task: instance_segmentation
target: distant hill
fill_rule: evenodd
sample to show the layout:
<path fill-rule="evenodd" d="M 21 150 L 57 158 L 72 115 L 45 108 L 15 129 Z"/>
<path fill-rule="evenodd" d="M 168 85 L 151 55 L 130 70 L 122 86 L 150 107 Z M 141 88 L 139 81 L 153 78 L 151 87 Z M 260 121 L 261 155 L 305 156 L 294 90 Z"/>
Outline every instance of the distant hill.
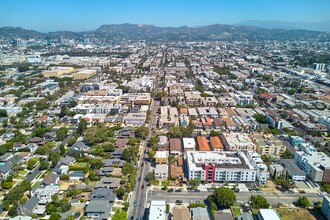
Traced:
<path fill-rule="evenodd" d="M 328 21 L 315 23 L 299 22 L 292 22 L 272 21 L 266 21 L 252 20 L 248 20 L 250 21 L 246 21 L 236 24 L 242 26 L 252 26 L 261 28 L 274 29 L 288 29 L 286 30 L 293 29 L 298 29 L 315 31 L 319 31 L 330 32 L 330 20 Z"/>
<path fill-rule="evenodd" d="M 94 37 L 105 40 L 119 41 L 124 40 L 144 40 L 156 42 L 169 41 L 184 41 L 207 40 L 291 40 L 325 39 L 330 40 L 330 34 L 324 32 L 304 30 L 271 29 L 256 27 L 253 25 L 243 25 L 235 26 L 231 25 L 217 24 L 199 27 L 189 27 L 185 26 L 181 27 L 161 27 L 150 25 L 128 24 L 110 24 L 106 25 L 103 25 L 94 31 L 82 32 L 61 31 L 45 33 L 32 30 L 27 30 L 22 28 L 8 27 L 0 28 L 0 37 L 7 39 L 24 38 L 45 38 L 49 36 L 53 38 L 58 38 L 63 37 L 80 39 L 85 36 L 90 37 Z"/>

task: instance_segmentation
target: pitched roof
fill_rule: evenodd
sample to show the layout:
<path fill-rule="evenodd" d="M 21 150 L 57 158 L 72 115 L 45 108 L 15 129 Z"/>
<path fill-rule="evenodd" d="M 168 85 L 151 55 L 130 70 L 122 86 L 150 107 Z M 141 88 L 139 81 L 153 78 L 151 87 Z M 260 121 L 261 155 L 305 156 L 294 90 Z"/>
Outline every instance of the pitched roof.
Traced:
<path fill-rule="evenodd" d="M 34 196 L 32 196 L 24 205 L 24 207 L 32 211 L 37 205 L 39 203 L 40 199 L 38 197 Z"/>
<path fill-rule="evenodd" d="M 182 149 L 181 140 L 178 138 L 171 138 L 170 141 L 170 151 L 182 151 Z"/>
<path fill-rule="evenodd" d="M 0 166 L 0 173 L 6 173 L 10 171 L 12 169 L 13 165 L 11 162 L 8 162 L 4 164 L 5 165 Z"/>
<path fill-rule="evenodd" d="M 55 173 L 50 173 L 43 179 L 42 183 L 47 184 L 45 185 L 49 185 L 55 183 L 58 177 Z"/>
<path fill-rule="evenodd" d="M 205 136 L 197 136 L 197 140 L 199 149 L 201 151 L 210 151 L 210 149 L 209 145 Z"/>
<path fill-rule="evenodd" d="M 211 136 L 213 137 L 210 137 L 210 142 L 213 149 L 213 150 L 218 149 L 223 149 L 223 145 L 219 137 L 215 136 Z"/>
<path fill-rule="evenodd" d="M 182 207 L 174 207 L 173 210 L 173 220 L 190 220 L 191 218 L 191 214 L 188 208 Z"/>

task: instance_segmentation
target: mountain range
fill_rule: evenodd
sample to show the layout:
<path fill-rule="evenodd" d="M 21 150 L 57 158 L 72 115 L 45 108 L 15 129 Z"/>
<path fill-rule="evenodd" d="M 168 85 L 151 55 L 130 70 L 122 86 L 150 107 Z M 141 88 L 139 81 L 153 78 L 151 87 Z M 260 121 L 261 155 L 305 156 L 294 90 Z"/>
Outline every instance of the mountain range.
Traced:
<path fill-rule="evenodd" d="M 266 21 L 252 20 L 248 20 L 250 21 L 245 21 L 237 24 L 237 25 L 242 26 L 252 26 L 261 28 L 274 29 L 288 29 L 286 30 L 295 29 L 299 29 L 315 31 L 319 31 L 330 32 L 330 20 L 323 22 L 308 23 L 306 22 L 294 22 L 274 21 Z"/>
<path fill-rule="evenodd" d="M 103 40 L 119 41 L 124 40 L 144 40 L 153 42 L 174 41 L 185 41 L 208 40 L 309 40 L 313 39 L 326 40 L 330 40 L 330 33 L 317 31 L 303 30 L 289 30 L 286 28 L 278 29 L 272 29 L 261 27 L 255 27 L 251 25 L 231 25 L 217 24 L 199 27 L 190 27 L 186 26 L 178 27 L 160 27 L 152 25 L 125 24 L 113 24 L 103 25 L 93 31 L 78 32 L 66 31 L 60 31 L 44 33 L 33 30 L 28 30 L 18 27 L 4 27 L 0 28 L 0 38 L 10 40 L 18 38 L 28 39 L 29 38 L 43 38 L 50 37 L 54 39 L 58 39 L 62 36 L 66 38 L 81 39 L 84 37 L 94 37 Z"/>

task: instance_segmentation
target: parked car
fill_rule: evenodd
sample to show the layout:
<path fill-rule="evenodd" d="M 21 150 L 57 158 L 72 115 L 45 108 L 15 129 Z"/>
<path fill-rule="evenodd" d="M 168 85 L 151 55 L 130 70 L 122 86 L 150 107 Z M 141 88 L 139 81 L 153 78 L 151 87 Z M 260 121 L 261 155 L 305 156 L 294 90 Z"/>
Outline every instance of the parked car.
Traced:
<path fill-rule="evenodd" d="M 175 203 L 180 204 L 184 203 L 183 202 L 182 200 L 176 200 Z"/>

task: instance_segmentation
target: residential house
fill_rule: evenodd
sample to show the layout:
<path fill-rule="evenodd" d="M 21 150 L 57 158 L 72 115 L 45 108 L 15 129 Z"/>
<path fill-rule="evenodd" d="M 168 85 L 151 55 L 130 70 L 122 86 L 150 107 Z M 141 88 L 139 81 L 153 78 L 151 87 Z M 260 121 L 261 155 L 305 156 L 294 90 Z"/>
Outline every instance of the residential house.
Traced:
<path fill-rule="evenodd" d="M 120 187 L 120 178 L 108 177 L 102 177 L 100 181 L 97 182 L 94 188 L 97 189 L 97 188 L 101 188 L 116 189 Z"/>
<path fill-rule="evenodd" d="M 192 220 L 210 220 L 208 213 L 206 208 L 198 207 L 194 208 L 191 209 L 192 215 Z"/>
<path fill-rule="evenodd" d="M 20 142 L 17 142 L 13 144 L 13 150 L 15 151 L 19 151 L 24 148 L 26 148 L 26 145 Z"/>
<path fill-rule="evenodd" d="M 38 197 L 34 196 L 33 196 L 23 204 L 19 205 L 18 209 L 18 213 L 24 216 L 27 215 L 32 215 L 34 211 L 37 207 L 40 200 Z"/>
<path fill-rule="evenodd" d="M 159 136 L 158 139 L 157 146 L 157 150 L 160 151 L 167 151 L 169 150 L 169 146 L 168 139 L 166 136 Z"/>
<path fill-rule="evenodd" d="M 168 151 L 156 151 L 156 153 L 154 157 L 156 162 L 156 164 L 166 164 L 168 163 L 168 159 L 169 153 Z"/>
<path fill-rule="evenodd" d="M 46 175 L 42 181 L 41 185 L 47 185 L 45 186 L 52 185 L 58 183 L 59 177 L 58 178 L 57 174 L 53 173 L 48 173 L 50 174 Z"/>
<path fill-rule="evenodd" d="M 173 210 L 173 220 L 190 220 L 191 218 L 191 214 L 188 208 L 184 207 L 174 207 Z"/>
<path fill-rule="evenodd" d="M 7 179 L 7 178 L 10 174 L 12 170 L 13 166 L 13 163 L 11 162 L 6 162 L 6 163 L 0 166 L 0 179 Z"/>
<path fill-rule="evenodd" d="M 158 179 L 167 179 L 168 177 L 169 170 L 168 172 L 169 166 L 166 164 L 156 164 L 156 166 L 154 170 L 155 177 Z"/>
<path fill-rule="evenodd" d="M 170 148 L 170 154 L 172 155 L 181 156 L 182 154 L 182 149 L 181 140 L 178 138 L 171 138 L 169 142 Z"/>

